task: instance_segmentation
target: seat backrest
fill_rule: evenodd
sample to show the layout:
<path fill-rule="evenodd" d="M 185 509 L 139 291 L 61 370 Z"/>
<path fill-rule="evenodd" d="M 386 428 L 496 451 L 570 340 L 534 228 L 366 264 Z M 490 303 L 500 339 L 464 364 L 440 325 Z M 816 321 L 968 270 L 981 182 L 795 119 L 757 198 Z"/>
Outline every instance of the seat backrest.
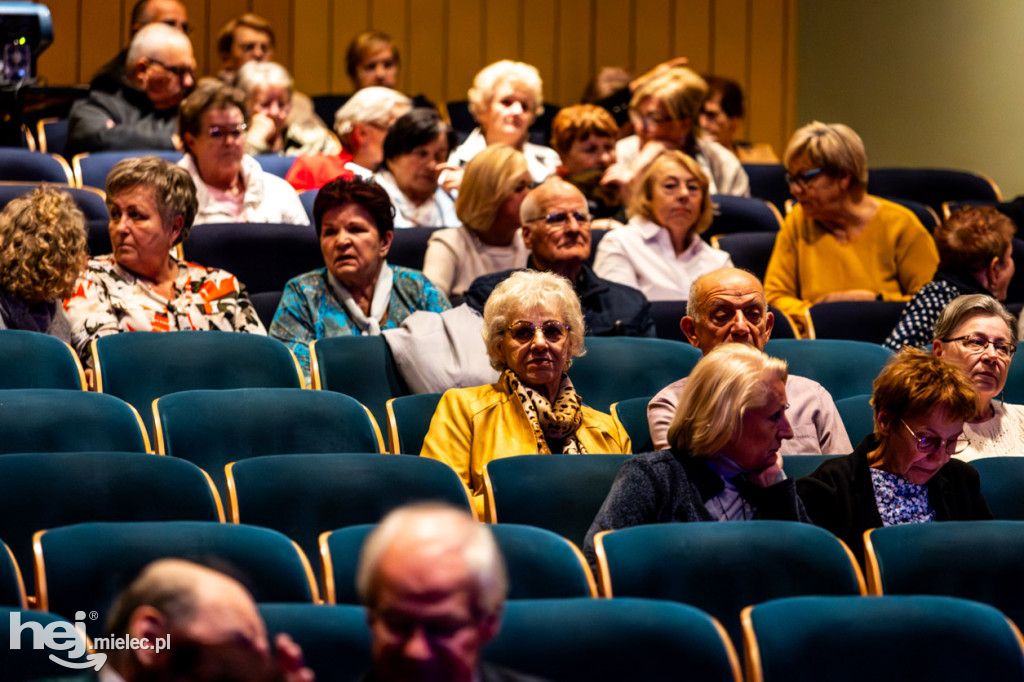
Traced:
<path fill-rule="evenodd" d="M 584 403 L 600 411 L 609 412 L 611 403 L 630 398 L 655 394 L 669 384 L 689 374 L 701 356 L 700 350 L 688 344 L 660 339 L 629 337 L 588 337 L 585 342 L 587 353 L 582 357 L 574 358 L 569 374 L 574 386 Z"/>
<path fill-rule="evenodd" d="M 329 94 L 314 95 L 311 97 L 316 114 L 325 122 L 327 126 L 333 128 L 336 112 L 342 106 L 350 99 L 352 93 L 327 93 Z"/>
<path fill-rule="evenodd" d="M 288 538 L 270 529 L 222 523 L 194 521 L 86 523 L 56 528 L 38 534 L 36 544 L 36 592 L 40 608 L 72 618 L 76 611 L 97 611 L 99 618 L 86 620 L 87 635 L 94 637 L 101 633 L 113 598 L 137 576 L 141 569 L 156 559 L 167 557 L 181 558 L 208 564 L 224 564 L 248 588 L 257 602 L 314 602 L 317 593 L 306 557 Z"/>
<path fill-rule="evenodd" d="M 72 673 L 67 666 L 55 661 L 72 662 L 82 668 L 88 666 L 86 642 L 84 637 L 79 637 L 77 642 L 63 639 L 74 634 L 74 626 L 70 618 L 66 619 L 55 614 L 15 607 L 0 607 L 0 638 L 8 644 L 16 628 L 20 628 L 20 635 L 14 635 L 19 646 L 4 645 L 0 650 L 0 667 L 3 671 L 4 679 L 13 682 L 50 679 L 57 680 L 84 679 L 88 678 L 69 677 Z M 36 633 L 29 624 L 38 624 L 38 628 L 50 628 L 62 642 L 63 650 L 59 651 L 44 646 L 43 642 L 46 638 L 42 632 Z"/>
<path fill-rule="evenodd" d="M 149 443 L 141 418 L 132 406 L 113 396 L 78 390 L 44 389 L 6 389 L 0 393 L 0 454 L 98 451 L 149 452 Z"/>
<path fill-rule="evenodd" d="M 943 201 L 979 199 L 1001 201 L 1001 195 L 998 188 L 991 179 L 983 175 L 965 171 L 945 169 L 919 168 L 872 168 L 868 178 L 868 190 L 870 194 L 886 197 L 896 197 L 912 200 L 929 206 L 936 211 L 941 211 Z"/>
<path fill-rule="evenodd" d="M 484 466 L 485 488 L 485 508 L 490 521 L 530 525 L 547 529 L 581 546 L 588 530 L 610 489 L 618 469 L 631 455 L 593 455 L 526 455 L 493 460 Z"/>
<path fill-rule="evenodd" d="M 743 232 L 777 232 L 781 229 L 782 217 L 777 208 L 766 200 L 758 198 L 726 195 L 712 195 L 712 201 L 716 208 L 715 215 L 709 230 L 709 234 L 729 234 Z"/>
<path fill-rule="evenodd" d="M 31 565 L 32 551 L 31 544 L 32 534 L 38 530 L 87 521 L 107 521 L 220 520 L 221 513 L 214 489 L 207 476 L 196 466 L 186 461 L 138 453 L 96 452 L 76 453 L 11 454 L 0 456 L 0 535 L 10 546 L 20 566 L 25 569 Z"/>
<path fill-rule="evenodd" d="M 370 630 L 367 626 L 365 611 L 362 607 L 348 604 L 342 605 L 264 603 L 257 605 L 266 624 L 269 641 L 273 642 L 279 633 L 286 633 L 301 647 L 305 666 L 314 672 L 317 680 L 358 680 L 372 666 Z"/>
<path fill-rule="evenodd" d="M 910 210 L 926 229 L 932 234 L 941 221 L 939 210 L 921 202 L 906 198 L 898 197 L 883 197 Z"/>
<path fill-rule="evenodd" d="M 953 682 L 967 679 L 988 680 L 1024 680 L 1024 662 L 1018 633 L 1004 616 L 990 606 L 948 597 L 910 596 L 869 598 L 853 597 L 796 597 L 759 604 L 744 612 L 744 642 L 748 679 L 766 682 L 861 682 L 865 680 L 928 680 L 932 682 Z"/>
<path fill-rule="evenodd" d="M 781 212 L 785 212 L 785 203 L 792 197 L 785 179 L 786 170 L 782 163 L 776 164 L 743 164 L 743 168 L 748 177 L 752 197 L 758 198 L 771 203 Z"/>
<path fill-rule="evenodd" d="M 981 493 L 996 519 L 1024 521 L 1024 496 L 1020 495 L 1024 487 L 1024 459 L 1016 456 L 1005 456 L 1001 457 L 990 457 L 973 460 L 969 463 L 978 471 L 981 479 Z"/>
<path fill-rule="evenodd" d="M 873 382 L 893 352 L 879 345 L 858 341 L 823 339 L 814 340 L 771 339 L 764 348 L 766 354 L 787 360 L 789 373 L 817 381 L 831 394 L 834 400 L 855 395 L 870 394 L 873 390 Z"/>
<path fill-rule="evenodd" d="M 740 668 L 733 646 L 714 619 L 707 614 L 686 605 L 660 601 L 627 598 L 610 600 L 577 598 L 562 600 L 510 601 L 506 606 L 502 627 L 496 639 L 485 648 L 484 656 L 487 661 L 542 678 L 554 680 L 587 680 L 591 682 L 611 682 L 621 680 L 642 680 L 656 682 L 682 679 L 709 682 L 740 682 Z"/>
<path fill-rule="evenodd" d="M 807 312 L 816 339 L 843 339 L 882 344 L 898 323 L 907 304 L 903 301 L 840 301 L 813 305 Z"/>
<path fill-rule="evenodd" d="M 79 186 L 89 186 L 105 190 L 107 176 L 117 163 L 126 158 L 137 158 L 147 156 L 155 156 L 176 164 L 182 157 L 182 152 L 167 150 L 125 150 L 121 151 L 104 151 L 75 154 L 71 161 L 76 181 Z"/>
<path fill-rule="evenodd" d="M 745 269 L 755 274 L 759 279 L 763 281 L 775 242 L 776 234 L 772 232 L 739 232 L 730 234 L 716 235 L 711 238 L 711 246 L 728 252 L 735 267 Z"/>
<path fill-rule="evenodd" d="M 0 552 L 0 606 L 14 608 L 27 608 L 27 601 L 23 575 L 11 549 L 6 543 L 0 543 L 1 547 Z"/>
<path fill-rule="evenodd" d="M 102 191 L 92 187 L 80 188 L 69 185 L 58 185 L 50 183 L 46 183 L 48 187 L 60 190 L 69 194 L 84 215 L 87 222 L 96 220 L 101 221 L 105 224 L 109 222 L 109 215 L 105 202 L 105 196 Z M 0 209 L 16 197 L 31 193 L 44 184 L 39 182 L 0 182 Z"/>
<path fill-rule="evenodd" d="M 231 518 L 238 522 L 274 528 L 295 540 L 310 557 L 318 552 L 318 538 L 321 533 L 346 526 L 377 522 L 393 508 L 415 501 L 434 500 L 444 501 L 468 510 L 469 502 L 461 480 L 447 465 L 432 459 L 374 454 L 295 454 L 258 457 L 235 462 L 227 466 Z"/>
<path fill-rule="evenodd" d="M 69 118 L 43 118 L 36 122 L 36 136 L 38 140 L 40 151 L 63 156 L 67 141 L 69 125 Z"/>
<path fill-rule="evenodd" d="M 858 595 L 864 591 L 863 579 L 848 548 L 830 532 L 809 524 L 779 521 L 745 521 L 741 523 L 663 523 L 603 532 L 595 537 L 595 550 L 598 561 L 599 585 L 606 596 L 625 596 L 664 599 L 686 603 L 701 609 L 720 620 L 735 642 L 740 640 L 740 611 L 747 605 L 787 596 L 806 595 Z"/>
<path fill-rule="evenodd" d="M 1005 402 L 1015 404 L 1024 403 L 1024 352 L 1024 341 L 1018 341 L 1017 352 L 1013 357 L 1009 367 L 1002 397 Z"/>
<path fill-rule="evenodd" d="M 85 379 L 78 356 L 68 344 L 55 337 L 39 333 L 19 330 L 0 330 L 0 388 L 7 389 L 29 388 L 38 389 L 42 388 L 80 390 L 85 387 Z"/>
<path fill-rule="evenodd" d="M 278 308 L 284 291 L 278 290 L 276 291 L 263 291 L 250 294 L 250 300 L 258 316 L 266 329 L 269 329 Z"/>
<path fill-rule="evenodd" d="M 172 333 L 152 332 L 135 332 L 110 335 L 97 339 L 92 348 L 97 390 L 120 398 L 137 408 L 151 434 L 153 425 L 152 401 L 164 395 L 185 390 L 262 387 L 269 388 L 302 388 L 303 381 L 295 358 L 284 344 L 273 338 L 249 334 L 207 331 L 181 331 Z"/>
<path fill-rule="evenodd" d="M 768 306 L 768 310 L 773 313 L 773 325 L 771 337 L 778 339 L 793 339 L 797 338 L 793 323 L 787 315 L 777 308 L 773 306 Z"/>
<path fill-rule="evenodd" d="M 315 222 L 313 208 L 316 196 L 320 190 L 317 189 L 299 192 L 299 197 L 309 219 L 310 224 L 315 226 Z"/>
<path fill-rule="evenodd" d="M 439 229 L 449 229 L 447 228 L 423 227 L 413 227 L 395 230 L 393 240 L 387 256 L 388 263 L 418 270 L 422 270 L 423 268 L 427 244 L 432 234 Z"/>
<path fill-rule="evenodd" d="M 651 315 L 655 323 L 656 336 L 661 339 L 680 341 L 689 344 L 680 327 L 680 321 L 686 314 L 686 308 L 687 302 L 682 300 L 664 301 L 650 301 L 650 308 Z"/>
<path fill-rule="evenodd" d="M 1024 521 L 961 521 L 936 523 L 898 525 L 872 529 L 865 534 L 865 564 L 870 593 L 892 595 L 925 594 L 958 597 L 986 603 L 999 609 L 1016 623 L 1024 623 L 1024 585 L 1020 579 L 1020 568 L 1024 563 Z"/>
<path fill-rule="evenodd" d="M 856 445 L 874 430 L 874 418 L 873 409 L 870 404 L 871 394 L 861 394 L 835 400 L 835 404 L 851 442 Z"/>
<path fill-rule="evenodd" d="M 71 168 L 63 158 L 54 154 L 39 152 L 21 148 L 5 147 L 0 155 L 0 181 L 39 182 L 50 182 L 71 185 L 76 184 Z"/>
<path fill-rule="evenodd" d="M 194 225 L 182 247 L 185 259 L 209 267 L 221 268 L 233 274 L 251 292 L 282 291 L 289 280 L 304 273 L 325 266 L 315 230 L 312 226 L 275 223 L 216 223 Z"/>
<path fill-rule="evenodd" d="M 311 377 L 314 388 L 339 392 L 352 396 L 370 409 L 379 424 L 387 424 L 386 404 L 388 400 L 409 393 L 399 375 L 393 357 L 383 336 L 362 335 L 324 338 L 312 342 L 310 351 Z"/>
<path fill-rule="evenodd" d="M 228 500 L 224 467 L 229 463 L 243 458 L 267 455 L 302 453 L 376 452 L 382 447 L 379 433 L 368 411 L 357 401 L 342 394 L 293 388 L 245 388 L 241 389 L 184 391 L 159 397 L 153 405 L 157 452 L 191 461 L 211 474 L 223 499 Z"/>
<path fill-rule="evenodd" d="M 647 406 L 653 396 L 642 396 L 621 401 L 611 404 L 611 413 L 613 417 L 620 425 L 630 438 L 633 452 L 638 453 L 653 451 L 653 442 L 651 437 L 649 423 L 647 417 Z"/>
<path fill-rule="evenodd" d="M 401 454 L 418 455 L 441 397 L 441 392 L 401 396 L 388 400 L 386 406 L 388 421 L 388 431 L 389 451 L 393 454 Z"/>
<path fill-rule="evenodd" d="M 279 154 L 260 154 L 253 157 L 259 163 L 263 171 L 281 178 L 285 178 L 292 165 L 294 164 L 296 157 Z"/>
<path fill-rule="evenodd" d="M 812 473 L 824 462 L 842 455 L 807 454 L 807 455 L 798 454 L 796 455 L 788 455 L 783 457 L 783 469 L 789 478 L 797 479 L 808 476 Z"/>

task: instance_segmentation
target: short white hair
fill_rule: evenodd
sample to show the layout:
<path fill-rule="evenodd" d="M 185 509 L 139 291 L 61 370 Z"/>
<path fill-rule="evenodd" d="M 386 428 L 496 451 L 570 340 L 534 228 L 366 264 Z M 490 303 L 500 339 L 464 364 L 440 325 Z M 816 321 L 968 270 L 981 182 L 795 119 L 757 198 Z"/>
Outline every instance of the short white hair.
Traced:
<path fill-rule="evenodd" d="M 285 67 L 275 62 L 269 62 L 249 61 L 239 68 L 236 78 L 236 86 L 244 90 L 247 96 L 251 96 L 256 87 L 263 86 L 285 88 L 291 96 L 294 84 L 293 79 Z"/>
<path fill-rule="evenodd" d="M 151 58 L 159 51 L 170 44 L 175 43 L 186 46 L 192 52 L 191 42 L 185 33 L 179 29 L 159 22 L 147 24 L 140 29 L 131 40 L 126 57 L 126 64 L 130 74 L 137 61 L 141 58 Z"/>
<path fill-rule="evenodd" d="M 412 107 L 412 99 L 393 89 L 381 86 L 369 86 L 355 92 L 344 105 L 338 109 L 335 115 L 334 128 L 339 138 L 347 146 L 347 139 L 357 124 L 362 123 L 384 126 L 391 120 L 407 113 Z"/>
<path fill-rule="evenodd" d="M 530 91 L 534 101 L 533 117 L 539 117 L 543 112 L 543 85 L 539 72 L 534 66 L 521 62 L 509 60 L 501 60 L 485 67 L 475 76 L 472 87 L 468 90 L 469 110 L 477 120 L 490 106 L 498 85 L 506 81 L 523 87 Z"/>

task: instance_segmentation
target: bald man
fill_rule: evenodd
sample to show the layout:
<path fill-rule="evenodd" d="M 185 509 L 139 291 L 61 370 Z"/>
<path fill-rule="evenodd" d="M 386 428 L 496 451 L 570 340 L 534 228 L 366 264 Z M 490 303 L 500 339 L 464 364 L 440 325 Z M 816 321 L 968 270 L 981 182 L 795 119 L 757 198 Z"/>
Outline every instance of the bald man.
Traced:
<path fill-rule="evenodd" d="M 525 268 L 553 272 L 569 279 L 580 299 L 589 336 L 655 336 L 655 329 L 649 303 L 639 290 L 598 277 L 587 263 L 591 252 L 591 222 L 586 198 L 577 187 L 559 178 L 553 176 L 531 191 L 520 205 L 520 218 L 524 242 L 530 253 Z M 466 303 L 481 313 L 486 300 L 495 287 L 516 270 L 507 270 L 482 276 L 473 281 L 466 293 Z"/>
<path fill-rule="evenodd" d="M 767 305 L 762 283 L 752 273 L 736 268 L 721 268 L 698 278 L 690 288 L 686 314 L 679 324 L 686 338 L 705 355 L 719 345 L 729 342 L 745 343 L 763 351 L 770 336 L 774 319 Z M 835 454 L 850 454 L 853 449 L 832 397 L 819 383 L 790 373 L 785 387 L 789 403 L 786 413 L 795 435 L 782 443 L 780 455 Z M 648 419 L 655 450 L 668 449 L 667 435 L 686 379 L 685 377 L 661 390 L 648 404 Z"/>
<path fill-rule="evenodd" d="M 150 564 L 118 598 L 109 617 L 108 633 L 110 637 L 167 642 L 167 647 L 158 652 L 156 647 L 108 650 L 108 662 L 99 673 L 100 682 L 143 682 L 151 680 L 177 680 L 195 682 L 313 682 L 313 672 L 302 665 L 301 650 L 287 635 L 279 634 L 275 642 L 276 651 L 271 651 L 263 620 L 251 595 L 239 582 L 217 571 L 180 559 L 163 559 Z"/>

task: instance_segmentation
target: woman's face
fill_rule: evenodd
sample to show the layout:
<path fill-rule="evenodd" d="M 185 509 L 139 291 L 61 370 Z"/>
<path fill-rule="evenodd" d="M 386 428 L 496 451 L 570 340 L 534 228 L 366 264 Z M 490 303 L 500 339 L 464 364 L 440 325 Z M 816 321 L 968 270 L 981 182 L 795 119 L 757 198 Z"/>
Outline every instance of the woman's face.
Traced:
<path fill-rule="evenodd" d="M 397 156 L 388 162 L 388 167 L 394 176 L 397 184 L 404 194 L 417 203 L 421 203 L 432 198 L 438 186 L 439 166 L 448 159 L 449 150 L 446 136 L 442 134 L 430 142 L 414 148 L 408 153 Z"/>
<path fill-rule="evenodd" d="M 371 52 L 356 68 L 357 89 L 373 86 L 381 86 L 395 89 L 397 81 L 398 67 L 390 45 L 383 44 Z"/>
<path fill-rule="evenodd" d="M 169 252 L 183 225 L 183 219 L 174 220 L 172 224 L 166 224 L 158 210 L 153 188 L 142 186 L 136 186 L 119 193 L 109 200 L 110 221 L 108 229 L 115 259 L 120 266 L 134 273 L 153 279 L 165 266 L 169 257 Z"/>
<path fill-rule="evenodd" d="M 225 63 L 226 68 L 236 70 L 249 61 L 263 62 L 272 60 L 273 54 L 273 46 L 270 35 L 263 31 L 252 28 L 248 26 L 240 25 L 234 30 L 232 44 L 229 56 Z"/>
<path fill-rule="evenodd" d="M 786 171 L 795 179 L 789 185 L 790 194 L 801 204 L 805 213 L 809 218 L 814 219 L 840 208 L 849 194 L 850 179 L 846 176 L 835 177 L 822 172 L 805 157 L 798 157 Z"/>
<path fill-rule="evenodd" d="M 732 435 L 722 452 L 747 472 L 759 472 L 772 466 L 777 462 L 778 452 L 783 441 L 793 436 L 793 431 L 786 415 L 787 400 L 785 382 L 780 378 L 768 378 L 765 385 L 767 392 L 767 401 L 763 406 L 748 408 L 742 418 L 740 431 Z"/>
<path fill-rule="evenodd" d="M 382 238 L 370 213 L 360 205 L 354 203 L 330 209 L 322 216 L 320 244 L 326 268 L 344 285 L 350 289 L 371 287 L 375 282 L 390 247 L 393 233 L 388 231 Z"/>
<path fill-rule="evenodd" d="M 934 354 L 961 369 L 974 386 L 985 405 L 1000 393 L 1005 385 L 1012 356 L 997 351 L 991 343 L 981 351 L 974 350 L 963 340 L 936 341 L 933 346 Z M 1011 343 L 1011 336 L 1006 324 L 997 316 L 984 314 L 972 316 L 955 328 L 949 338 L 954 339 L 968 337 L 989 342 L 997 342 L 1008 345 Z"/>
<path fill-rule="evenodd" d="M 566 156 L 562 159 L 563 165 L 569 175 L 593 169 L 604 169 L 616 162 L 615 140 L 613 137 L 597 134 L 590 134 L 586 137 L 574 140 Z"/>
<path fill-rule="evenodd" d="M 504 226 L 513 231 L 517 231 L 521 224 L 519 210 L 522 203 L 531 188 L 532 180 L 531 175 L 527 172 L 517 179 L 512 194 L 507 197 L 499 207 L 495 219 L 495 224 Z"/>
<path fill-rule="evenodd" d="M 899 419 L 885 411 L 880 411 L 876 427 L 884 437 L 883 457 L 879 468 L 901 476 L 910 482 L 919 485 L 927 483 L 950 459 L 951 455 L 947 450 L 962 436 L 964 420 L 950 420 L 944 407 L 936 407 L 927 416 Z M 942 440 L 936 444 L 935 439 Z"/>
<path fill-rule="evenodd" d="M 529 128 L 534 121 L 535 100 L 530 90 L 514 82 L 502 81 L 495 86 L 489 108 L 481 116 L 479 122 L 488 144 L 502 143 L 518 148 L 525 142 Z"/>
<path fill-rule="evenodd" d="M 677 162 L 665 164 L 655 176 L 651 191 L 651 203 L 656 223 L 673 231 L 688 232 L 696 223 L 700 216 L 704 193 L 699 180 L 687 169 Z"/>
<path fill-rule="evenodd" d="M 214 178 L 231 176 L 240 173 L 245 144 L 245 121 L 242 111 L 236 107 L 232 106 L 221 109 L 209 109 L 201 115 L 198 135 L 194 136 L 186 132 L 186 143 L 194 157 L 201 176 L 205 182 L 215 183 Z"/>
<path fill-rule="evenodd" d="M 509 321 L 508 327 L 498 343 L 498 349 L 506 364 L 517 376 L 521 382 L 544 393 L 551 399 L 557 390 L 569 359 L 572 353 L 572 344 L 561 315 L 545 305 L 533 309 L 515 312 L 508 317 Z"/>
<path fill-rule="evenodd" d="M 672 118 L 668 109 L 662 101 L 653 97 L 648 97 L 640 102 L 635 110 L 631 111 L 630 117 L 640 141 L 641 146 L 650 141 L 657 141 L 661 142 L 670 149 L 683 149 L 691 132 L 692 123 L 689 118 L 679 121 Z"/>
<path fill-rule="evenodd" d="M 252 114 L 261 114 L 266 116 L 274 123 L 276 132 L 279 136 L 283 133 L 288 116 L 291 110 L 291 97 L 287 88 L 274 85 L 259 85 L 254 88 L 249 98 L 249 103 Z"/>

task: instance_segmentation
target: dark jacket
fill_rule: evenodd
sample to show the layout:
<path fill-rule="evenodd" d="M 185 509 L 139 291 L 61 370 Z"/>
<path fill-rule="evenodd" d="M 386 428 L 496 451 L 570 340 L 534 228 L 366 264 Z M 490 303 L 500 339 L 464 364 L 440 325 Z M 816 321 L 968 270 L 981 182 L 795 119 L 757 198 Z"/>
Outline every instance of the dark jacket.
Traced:
<path fill-rule="evenodd" d="M 77 153 L 113 150 L 174 150 L 172 138 L 176 130 L 178 107 L 157 111 L 144 91 L 123 83 L 120 89 L 114 93 L 91 91 L 88 98 L 75 102 L 70 111 L 68 137 L 65 154 L 69 158 Z"/>

